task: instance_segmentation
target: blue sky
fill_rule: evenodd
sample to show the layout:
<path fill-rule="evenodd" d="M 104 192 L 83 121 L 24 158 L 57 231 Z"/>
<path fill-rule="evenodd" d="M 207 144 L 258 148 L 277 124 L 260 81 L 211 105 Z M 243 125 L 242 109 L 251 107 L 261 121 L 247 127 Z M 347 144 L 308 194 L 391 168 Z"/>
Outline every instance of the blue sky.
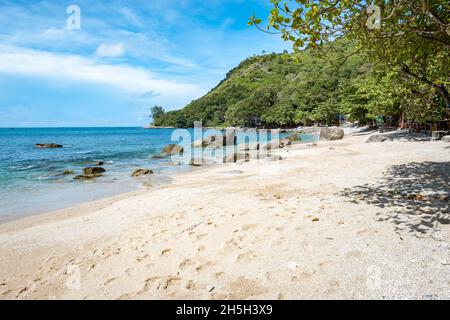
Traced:
<path fill-rule="evenodd" d="M 284 42 L 276 36 L 267 35 L 247 25 L 248 18 L 254 13 L 265 18 L 270 10 L 270 0 L 207 0 L 87 1 L 76 0 L 66 1 L 0 0 L 0 127 L 57 126 L 138 126 L 147 124 L 150 107 L 156 104 L 164 106 L 168 110 L 178 109 L 207 92 L 219 82 L 227 72 L 245 58 L 263 51 L 276 52 L 290 49 L 290 44 Z M 81 30 L 68 30 L 66 22 L 70 15 L 66 11 L 70 5 L 77 5 L 81 10 Z"/>

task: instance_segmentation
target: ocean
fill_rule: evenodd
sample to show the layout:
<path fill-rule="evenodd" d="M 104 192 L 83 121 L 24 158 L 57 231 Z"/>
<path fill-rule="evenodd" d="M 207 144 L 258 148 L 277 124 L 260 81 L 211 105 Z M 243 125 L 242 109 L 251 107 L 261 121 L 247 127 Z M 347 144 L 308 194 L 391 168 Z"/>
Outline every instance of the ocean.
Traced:
<path fill-rule="evenodd" d="M 155 186 L 170 182 L 170 176 L 177 172 L 191 170 L 189 164 L 175 165 L 170 157 L 159 157 L 162 148 L 173 142 L 171 138 L 174 129 L 113 128 L 0 128 L 0 223 L 22 217 L 64 208 L 79 204 L 84 202 L 135 190 L 145 183 Z M 106 170 L 104 176 L 91 181 L 78 181 L 73 179 L 75 174 L 81 174 L 83 168 L 93 166 L 99 161 L 103 162 L 103 166 Z M 131 172 L 138 168 L 150 168 L 156 173 L 144 179 L 131 178 Z M 56 143 L 65 146 L 59 149 L 39 149 L 34 146 L 38 143 Z M 304 135 L 302 141 L 313 141 L 316 137 Z M 66 170 L 73 171 L 73 174 L 63 175 Z"/>

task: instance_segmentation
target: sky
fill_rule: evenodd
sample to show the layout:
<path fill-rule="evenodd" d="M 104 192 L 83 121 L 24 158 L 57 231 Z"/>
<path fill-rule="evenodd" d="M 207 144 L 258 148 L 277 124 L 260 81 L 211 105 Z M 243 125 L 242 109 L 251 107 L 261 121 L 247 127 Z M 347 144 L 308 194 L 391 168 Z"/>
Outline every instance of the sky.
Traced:
<path fill-rule="evenodd" d="M 268 35 L 246 24 L 250 16 L 267 17 L 270 9 L 270 0 L 138 0 L 132 1 L 74 0 L 66 1 L 0 0 L 0 127 L 137 126 L 149 124 L 149 109 L 155 105 L 161 105 L 167 110 L 179 109 L 205 94 L 226 76 L 227 72 L 249 56 L 265 52 L 280 52 L 290 49 L 290 44 L 283 42 L 278 36 Z"/>

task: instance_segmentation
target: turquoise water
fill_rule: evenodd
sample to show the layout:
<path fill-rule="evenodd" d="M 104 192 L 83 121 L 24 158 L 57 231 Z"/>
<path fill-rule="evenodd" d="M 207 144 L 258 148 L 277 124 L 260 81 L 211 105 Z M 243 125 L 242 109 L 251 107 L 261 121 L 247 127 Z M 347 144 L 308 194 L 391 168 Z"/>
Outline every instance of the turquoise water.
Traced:
<path fill-rule="evenodd" d="M 166 145 L 172 143 L 171 138 L 174 129 L 112 128 L 18 128 L 14 129 L 0 129 L 0 222 L 6 220 L 62 208 L 83 202 L 134 190 L 146 182 L 156 186 L 163 181 L 169 181 L 172 173 L 190 169 L 188 165 L 174 165 L 170 157 L 155 158 Z M 93 181 L 85 182 L 73 180 L 74 175 L 60 175 L 63 171 L 70 170 L 79 175 L 84 167 L 92 166 L 98 161 L 102 161 L 107 171 L 104 176 Z M 143 179 L 131 179 L 130 174 L 135 168 L 148 168 L 154 170 L 156 174 Z M 60 149 L 35 149 L 35 143 L 56 143 L 65 146 Z M 302 140 L 313 140 L 315 137 L 303 136 Z"/>

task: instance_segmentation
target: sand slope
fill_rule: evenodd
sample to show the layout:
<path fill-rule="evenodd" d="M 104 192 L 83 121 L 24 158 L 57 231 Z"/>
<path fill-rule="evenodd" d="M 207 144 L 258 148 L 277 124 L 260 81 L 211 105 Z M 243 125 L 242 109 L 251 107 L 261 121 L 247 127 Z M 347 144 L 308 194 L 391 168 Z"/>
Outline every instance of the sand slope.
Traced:
<path fill-rule="evenodd" d="M 365 137 L 351 137 L 337 142 L 321 142 L 315 147 L 300 145 L 278 152 L 286 159 L 278 162 L 254 162 L 214 167 L 174 177 L 174 182 L 164 188 L 138 192 L 0 226 L 0 299 L 173 299 L 250 299 L 357 298 L 450 298 L 450 230 L 448 206 L 450 149 L 448 144 L 437 142 L 395 142 L 364 144 Z"/>

